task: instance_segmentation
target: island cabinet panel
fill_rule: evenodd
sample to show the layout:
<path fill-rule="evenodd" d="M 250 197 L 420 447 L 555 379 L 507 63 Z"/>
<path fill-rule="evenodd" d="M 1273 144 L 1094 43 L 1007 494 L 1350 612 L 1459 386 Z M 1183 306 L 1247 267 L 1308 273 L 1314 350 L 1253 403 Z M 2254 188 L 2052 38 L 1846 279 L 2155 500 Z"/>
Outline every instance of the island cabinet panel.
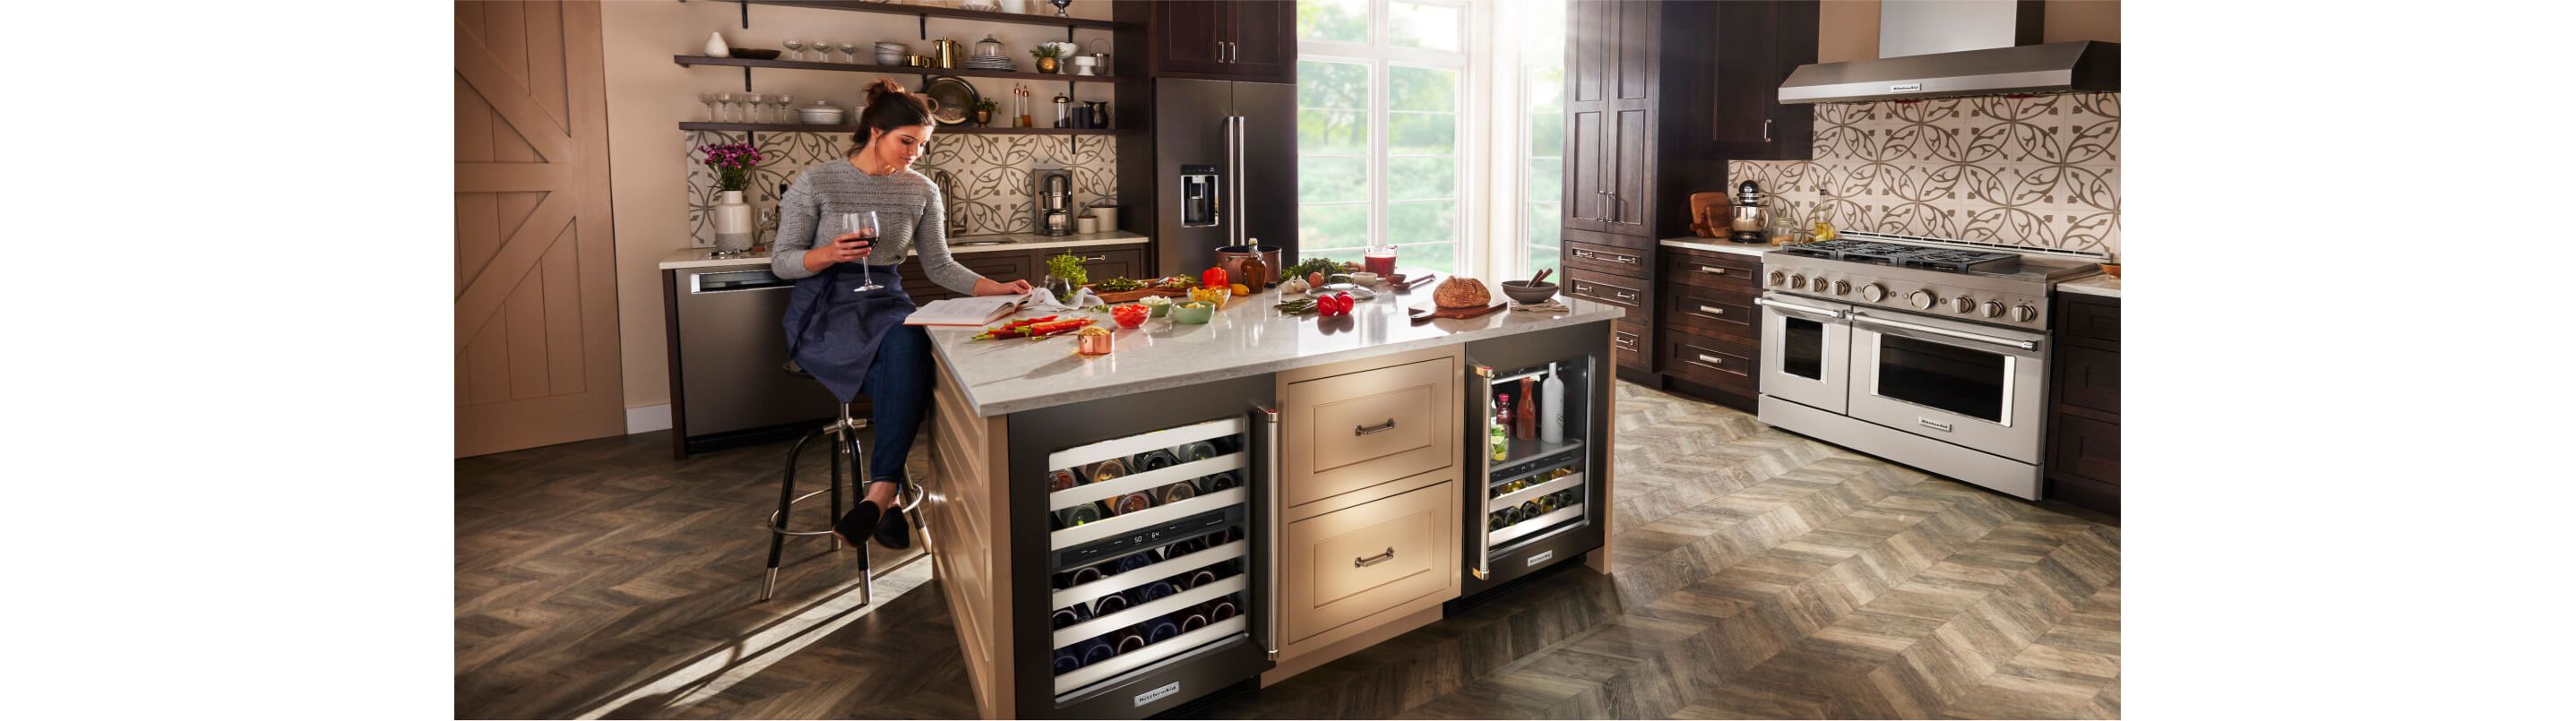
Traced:
<path fill-rule="evenodd" d="M 1286 589 L 1284 644 L 1295 646 L 1376 615 L 1397 609 L 1410 601 L 1440 601 L 1457 595 L 1459 578 L 1456 568 L 1460 492 L 1452 469 L 1436 476 L 1435 483 L 1394 496 L 1289 522 L 1284 540 Z"/>
<path fill-rule="evenodd" d="M 1463 371 L 1453 350 L 1392 365 L 1371 368 L 1325 367 L 1345 372 L 1308 380 L 1286 382 L 1283 392 L 1283 505 L 1291 508 L 1403 478 L 1455 466 L 1460 454 L 1456 420 L 1460 401 L 1455 387 Z"/>
<path fill-rule="evenodd" d="M 953 383 L 938 383 L 933 390 L 931 473 L 923 485 L 927 492 L 920 507 L 924 543 L 960 637 L 960 649 L 980 716 L 987 718 L 1011 718 L 1014 713 L 1015 668 L 1005 649 L 1016 631 L 1011 607 L 1013 571 L 1010 563 L 1011 529 L 997 514 L 1010 506 L 1006 451 L 1009 443 L 1005 417 L 978 417 Z M 941 375 L 953 378 L 954 371 L 941 362 Z"/>

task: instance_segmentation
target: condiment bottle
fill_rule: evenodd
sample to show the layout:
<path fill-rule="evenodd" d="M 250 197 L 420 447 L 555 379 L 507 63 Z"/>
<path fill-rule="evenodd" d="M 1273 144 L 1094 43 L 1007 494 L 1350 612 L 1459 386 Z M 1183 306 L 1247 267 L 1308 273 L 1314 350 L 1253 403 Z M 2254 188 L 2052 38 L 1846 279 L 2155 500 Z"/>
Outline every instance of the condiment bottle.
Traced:
<path fill-rule="evenodd" d="M 1269 269 L 1262 259 L 1260 253 L 1255 252 L 1242 263 L 1241 269 L 1245 278 L 1244 283 L 1251 292 L 1258 293 L 1264 290 Z"/>
<path fill-rule="evenodd" d="M 1522 440 L 1536 440 L 1538 436 L 1537 419 L 1538 413 L 1535 407 L 1534 378 L 1525 377 L 1520 380 L 1521 394 L 1518 407 L 1515 413 L 1515 436 Z"/>

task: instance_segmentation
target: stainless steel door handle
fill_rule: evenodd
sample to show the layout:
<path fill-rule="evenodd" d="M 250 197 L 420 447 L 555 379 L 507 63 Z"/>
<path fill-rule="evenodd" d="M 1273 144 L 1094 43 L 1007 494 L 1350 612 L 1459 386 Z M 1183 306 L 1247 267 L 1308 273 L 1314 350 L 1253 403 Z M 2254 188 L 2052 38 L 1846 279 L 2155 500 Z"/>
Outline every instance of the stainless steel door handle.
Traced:
<path fill-rule="evenodd" d="M 1842 320 L 1848 317 L 1844 311 L 1816 308 L 1797 304 L 1778 301 L 1765 297 L 1756 297 L 1754 300 L 1756 304 L 1787 310 L 1827 316 L 1837 320 Z"/>
<path fill-rule="evenodd" d="M 1389 546 L 1381 555 L 1364 558 L 1354 558 L 1354 568 L 1361 568 L 1376 565 L 1393 559 L 1396 554 L 1395 550 Z"/>
<path fill-rule="evenodd" d="M 1225 42 L 1221 40 L 1215 41 L 1216 51 L 1216 58 L 1218 62 L 1225 62 Z"/>
<path fill-rule="evenodd" d="M 1279 599 L 1280 571 L 1280 545 L 1278 540 L 1281 522 L 1279 463 L 1279 412 L 1274 408 L 1255 407 L 1262 415 L 1265 513 L 1263 535 L 1266 552 L 1264 626 L 1264 643 L 1267 659 L 1277 661 L 1280 651 L 1278 624 L 1282 610 Z"/>
<path fill-rule="evenodd" d="M 1354 436 L 1363 436 L 1394 429 L 1398 423 L 1393 418 L 1389 418 L 1379 425 L 1366 427 L 1354 426 Z"/>
<path fill-rule="evenodd" d="M 1572 252 L 1576 257 L 1587 258 L 1595 258 L 1596 256 L 1589 251 L 1581 250 L 1576 250 Z"/>
<path fill-rule="evenodd" d="M 2039 343 L 1998 337 L 1863 315 L 1857 311 L 1851 314 L 1854 322 L 1890 327 L 1960 339 L 2019 348 L 2023 350 L 2037 350 Z"/>
<path fill-rule="evenodd" d="M 1476 517 L 1479 524 L 1487 523 L 1493 511 L 1486 484 L 1490 482 L 1491 457 L 1489 452 L 1470 453 L 1477 461 L 1467 491 L 1476 498 L 1480 512 Z M 1470 398 L 1478 399 L 1475 409 L 1480 417 L 1490 418 L 1492 368 L 1478 364 L 1471 364 L 1469 378 L 1473 387 Z M 1480 527 L 1475 534 L 1477 540 L 1476 555 L 1468 571 L 1478 580 L 1490 579 L 1491 530 Z"/>

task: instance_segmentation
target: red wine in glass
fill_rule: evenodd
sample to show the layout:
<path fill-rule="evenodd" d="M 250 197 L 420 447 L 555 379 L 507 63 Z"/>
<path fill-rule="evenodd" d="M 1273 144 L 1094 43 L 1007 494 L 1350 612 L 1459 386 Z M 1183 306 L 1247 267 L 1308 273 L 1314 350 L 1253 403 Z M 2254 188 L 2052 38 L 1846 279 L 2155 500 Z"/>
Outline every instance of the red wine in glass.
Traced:
<path fill-rule="evenodd" d="M 872 248 L 874 240 L 879 236 L 879 225 L 875 211 L 842 213 L 843 226 L 847 232 L 855 233 Z M 874 282 L 866 258 L 859 259 L 862 265 L 864 285 L 854 288 L 854 292 L 867 292 L 882 289 L 882 285 Z"/>

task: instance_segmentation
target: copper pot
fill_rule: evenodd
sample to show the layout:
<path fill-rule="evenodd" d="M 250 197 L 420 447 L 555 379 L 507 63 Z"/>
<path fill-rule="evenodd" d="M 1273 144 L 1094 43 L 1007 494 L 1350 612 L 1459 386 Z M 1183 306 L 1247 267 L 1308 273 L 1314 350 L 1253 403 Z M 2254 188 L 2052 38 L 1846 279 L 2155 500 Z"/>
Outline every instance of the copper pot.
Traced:
<path fill-rule="evenodd" d="M 1236 282 L 1244 282 L 1242 268 L 1244 261 L 1254 256 L 1257 252 L 1263 263 L 1271 269 L 1269 275 L 1274 277 L 1286 267 L 1281 264 L 1282 251 L 1278 246 L 1262 245 L 1253 246 L 1224 246 L 1217 249 L 1217 265 L 1226 271 L 1229 277 Z"/>

